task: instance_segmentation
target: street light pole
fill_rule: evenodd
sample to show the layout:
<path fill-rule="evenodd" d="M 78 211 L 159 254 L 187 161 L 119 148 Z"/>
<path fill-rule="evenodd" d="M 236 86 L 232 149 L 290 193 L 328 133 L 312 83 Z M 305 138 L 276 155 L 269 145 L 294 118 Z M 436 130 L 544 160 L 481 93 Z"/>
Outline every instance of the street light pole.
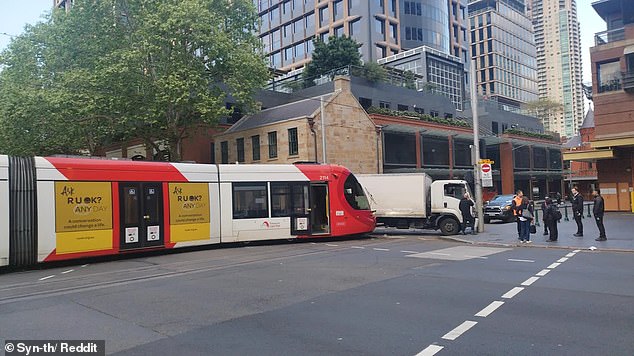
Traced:
<path fill-rule="evenodd" d="M 471 106 L 473 122 L 473 130 L 475 158 L 473 164 L 474 171 L 475 193 L 476 213 L 478 217 L 478 232 L 484 232 L 484 224 L 482 192 L 481 178 L 479 159 L 480 161 L 479 132 L 479 124 L 476 87 L 476 75 L 475 71 L 476 65 L 475 59 L 471 61 L 470 76 L 471 102 Z"/>

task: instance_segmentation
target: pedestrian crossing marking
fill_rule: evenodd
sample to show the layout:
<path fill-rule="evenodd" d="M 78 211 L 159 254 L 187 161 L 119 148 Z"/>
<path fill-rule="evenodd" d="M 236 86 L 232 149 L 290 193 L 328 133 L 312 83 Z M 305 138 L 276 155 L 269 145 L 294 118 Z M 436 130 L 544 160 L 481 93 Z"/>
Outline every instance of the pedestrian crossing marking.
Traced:
<path fill-rule="evenodd" d="M 449 248 L 408 255 L 406 257 L 433 259 L 450 260 L 459 261 L 480 258 L 490 255 L 512 250 L 513 249 L 507 248 L 481 247 L 469 246 L 458 246 Z"/>

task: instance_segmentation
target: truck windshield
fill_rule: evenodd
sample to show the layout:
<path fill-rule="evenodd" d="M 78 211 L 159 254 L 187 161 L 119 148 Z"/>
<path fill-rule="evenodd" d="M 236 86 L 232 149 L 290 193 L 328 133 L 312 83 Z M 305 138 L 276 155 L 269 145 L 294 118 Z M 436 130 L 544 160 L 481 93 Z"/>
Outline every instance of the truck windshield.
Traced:
<path fill-rule="evenodd" d="M 344 184 L 344 195 L 347 201 L 351 207 L 357 210 L 369 210 L 370 208 L 367 197 L 366 197 L 362 188 L 353 174 L 350 174 L 347 178 Z"/>

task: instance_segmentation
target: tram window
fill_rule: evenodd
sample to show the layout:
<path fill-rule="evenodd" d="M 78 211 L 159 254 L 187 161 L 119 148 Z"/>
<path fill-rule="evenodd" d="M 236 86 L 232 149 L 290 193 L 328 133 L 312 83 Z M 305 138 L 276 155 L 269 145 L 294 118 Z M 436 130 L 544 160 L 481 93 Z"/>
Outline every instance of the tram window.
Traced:
<path fill-rule="evenodd" d="M 350 174 L 346 180 L 344 184 L 344 195 L 347 201 L 351 207 L 357 210 L 369 210 L 370 208 L 367 198 L 364 193 L 363 189 L 354 176 L 355 175 Z"/>
<path fill-rule="evenodd" d="M 289 216 L 297 214 L 305 214 L 308 203 L 308 186 L 305 184 L 282 182 L 271 183 L 271 217 L 280 217 Z"/>
<path fill-rule="evenodd" d="M 261 218 L 268 218 L 267 186 L 266 183 L 233 183 L 233 218 L 236 219 Z"/>
<path fill-rule="evenodd" d="M 125 225 L 134 225 L 138 224 L 138 218 L 139 214 L 138 207 L 138 193 L 137 188 L 129 187 L 124 190 L 124 198 L 123 198 L 125 206 L 124 213 L 125 211 Z"/>

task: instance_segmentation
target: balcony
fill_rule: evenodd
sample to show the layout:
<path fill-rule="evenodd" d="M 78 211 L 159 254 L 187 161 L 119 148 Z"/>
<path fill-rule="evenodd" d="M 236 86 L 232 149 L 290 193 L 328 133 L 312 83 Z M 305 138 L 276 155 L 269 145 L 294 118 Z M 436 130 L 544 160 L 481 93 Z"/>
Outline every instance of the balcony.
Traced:
<path fill-rule="evenodd" d="M 597 46 L 623 40 L 625 39 L 625 32 L 624 28 L 619 28 L 611 30 L 599 32 L 595 34 L 595 46 Z"/>
<path fill-rule="evenodd" d="M 629 93 L 633 93 L 634 91 L 634 71 L 630 71 L 626 72 L 622 72 L 622 86 L 625 91 Z"/>

